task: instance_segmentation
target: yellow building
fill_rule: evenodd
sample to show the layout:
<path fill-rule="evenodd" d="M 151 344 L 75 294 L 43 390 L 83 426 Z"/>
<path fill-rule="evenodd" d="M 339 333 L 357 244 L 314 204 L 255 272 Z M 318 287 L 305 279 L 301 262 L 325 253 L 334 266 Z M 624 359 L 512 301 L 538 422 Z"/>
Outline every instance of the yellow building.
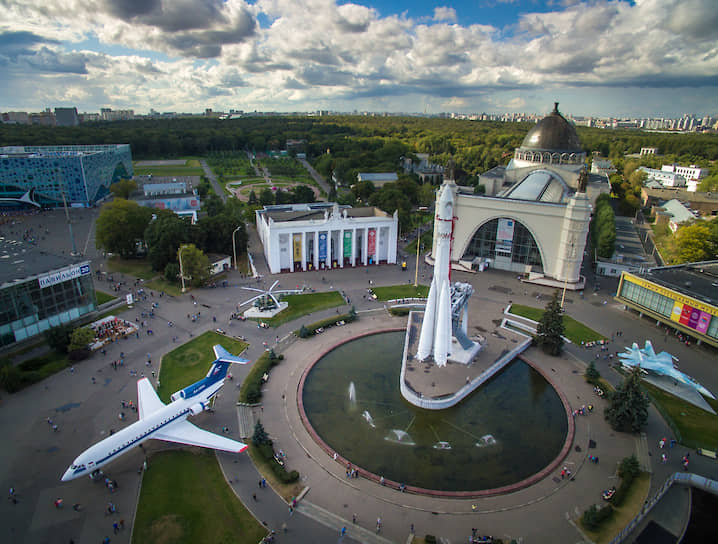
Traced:
<path fill-rule="evenodd" d="M 704 342 L 718 348 L 718 267 L 718 261 L 712 261 L 653 268 L 641 273 L 622 272 L 616 298 L 628 307 L 638 311 L 641 316 L 646 315 L 671 328 L 695 338 L 699 343 Z"/>

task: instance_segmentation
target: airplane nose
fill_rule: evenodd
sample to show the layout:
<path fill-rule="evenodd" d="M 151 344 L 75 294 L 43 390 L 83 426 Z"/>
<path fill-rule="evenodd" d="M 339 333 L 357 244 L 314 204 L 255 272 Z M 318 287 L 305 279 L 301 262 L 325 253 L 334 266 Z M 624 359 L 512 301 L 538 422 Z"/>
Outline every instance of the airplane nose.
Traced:
<path fill-rule="evenodd" d="M 73 474 L 71 469 L 69 467 L 64 474 L 61 479 L 61 481 L 68 481 L 72 479 Z"/>

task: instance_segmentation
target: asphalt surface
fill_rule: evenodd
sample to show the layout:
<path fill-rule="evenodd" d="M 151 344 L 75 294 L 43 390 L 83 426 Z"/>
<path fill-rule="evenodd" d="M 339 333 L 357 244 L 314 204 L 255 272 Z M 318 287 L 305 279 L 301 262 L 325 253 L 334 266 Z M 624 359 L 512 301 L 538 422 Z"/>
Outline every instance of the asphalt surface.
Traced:
<path fill-rule="evenodd" d="M 229 272 L 229 287 L 193 291 L 203 311 L 199 322 L 188 321 L 185 314 L 197 312 L 189 296 L 162 298 L 151 325 L 155 334 L 124 340 L 85 361 L 14 395 L 3 394 L 0 404 L 0 427 L 5 441 L 0 451 L 0 483 L 7 489 L 15 487 L 17 503 L 6 499 L 0 508 L 0 542 L 99 542 L 107 535 L 115 542 L 129 542 L 145 454 L 176 446 L 151 441 L 143 452 L 136 448 L 107 468 L 120 487 L 112 494 L 101 484 L 85 478 L 62 484 L 59 478 L 75 456 L 108 433 L 134 421 L 134 413 L 123 423 L 118 420 L 121 400 L 136 400 L 135 378 L 129 370 L 150 373 L 144 362 L 149 351 L 154 364 L 175 346 L 173 335 L 181 341 L 221 325 L 229 334 L 245 336 L 251 344 L 247 356 L 253 360 L 263 352 L 263 342 L 273 345 L 303 322 L 310 323 L 334 311 L 321 312 L 275 329 L 261 329 L 249 322 L 228 322 L 228 316 L 247 295 L 241 286 L 270 285 L 276 278 L 284 288 L 307 286 L 318 291 L 342 289 L 361 313 L 356 327 L 386 327 L 382 305 L 365 297 L 368 286 L 413 282 L 413 258 L 406 273 L 394 265 L 273 275 L 268 274 L 255 232 L 250 228 L 250 248 L 262 278 L 257 281 Z M 418 535 L 433 533 L 445 543 L 465 542 L 472 527 L 479 527 L 481 533 L 522 539 L 526 542 L 583 542 L 572 522 L 589 503 L 600 502 L 600 491 L 615 482 L 615 461 L 636 451 L 651 470 L 651 496 L 672 472 L 681 470 L 680 457 L 688 450 L 676 445 L 664 466 L 659 460 L 658 440 L 671 432 L 652 407 L 644 438 L 613 433 L 605 425 L 598 409 L 590 416 L 577 418 L 577 446 L 594 438 L 600 450 L 600 465 L 581 466 L 570 483 L 547 478 L 529 489 L 509 495 L 471 501 L 443 500 L 398 493 L 365 480 L 349 484 L 331 458 L 301 436 L 302 428 L 293 426 L 292 404 L 283 403 L 282 391 L 304 360 L 295 353 L 318 352 L 338 334 L 349 334 L 358 329 L 337 328 L 307 343 L 282 341 L 276 348 L 285 353 L 287 362 L 274 370 L 264 398 L 264 417 L 267 428 L 289 455 L 290 468 L 298 468 L 309 491 L 291 517 L 286 504 L 270 489 L 257 490 L 259 476 L 247 456 L 219 455 L 225 475 L 238 496 L 266 527 L 277 530 L 286 522 L 289 532 L 277 536 L 279 542 L 337 542 L 342 524 L 350 530 L 341 542 L 377 542 L 374 525 L 377 515 L 383 518 L 381 537 L 393 542 L 406 542 L 412 522 Z M 609 337 L 620 329 L 624 333 L 609 348 L 617 352 L 634 341 L 652 340 L 658 350 L 666 350 L 679 357 L 682 369 L 713 390 L 718 390 L 714 351 L 697 345 L 685 346 L 651 322 L 626 311 L 612 299 L 616 281 L 601 278 L 599 291 L 594 292 L 591 277 L 583 298 L 574 292 L 566 295 L 567 313 Z M 552 290 L 523 284 L 508 272 L 488 271 L 481 274 L 454 273 L 454 280 L 471 282 L 476 288 L 470 314 L 504 306 L 510 301 L 544 307 Z M 555 371 L 555 384 L 574 402 L 599 404 L 579 378 L 588 361 L 595 360 L 596 351 L 570 345 L 561 358 L 549 359 L 529 352 L 529 357 Z M 17 237 L 31 227 L 38 235 L 38 247 L 69 252 L 68 233 L 62 210 L 21 218 L 0 228 L 3 235 Z M 198 415 L 192 422 L 217 433 L 226 425 L 237 439 L 236 386 L 229 381 L 218 400 L 215 413 Z M 93 270 L 106 270 L 105 260 L 94 248 L 92 226 L 98 210 L 71 210 L 76 245 L 93 261 Z M 667 523 L 665 514 L 658 517 L 674 531 L 687 523 L 687 494 L 671 493 L 661 504 L 677 518 Z M 717 477 L 716 462 L 692 453 L 690 471 Z M 157 299 L 156 295 L 122 315 L 132 320 Z M 604 377 L 617 384 L 620 378 L 599 358 L 597 367 Z M 127 366 L 115 372 L 109 364 L 123 351 Z M 124 281 L 120 295 L 132 287 L 134 280 L 114 273 L 115 282 Z M 418 277 L 428 284 L 432 270 L 422 263 Z M 124 519 L 126 529 L 114 536 L 111 523 Z M 118 507 L 115 516 L 104 513 L 110 500 Z M 583 453 L 573 451 L 568 457 L 578 466 Z M 110 283 L 96 282 L 97 289 L 110 292 Z M 65 507 L 57 510 L 52 502 L 62 496 Z M 244 367 L 235 374 L 240 381 L 250 368 Z M 351 514 L 358 513 L 357 527 L 352 527 Z M 53 433 L 47 417 L 59 426 Z M 76 502 L 82 505 L 78 512 L 71 507 Z"/>

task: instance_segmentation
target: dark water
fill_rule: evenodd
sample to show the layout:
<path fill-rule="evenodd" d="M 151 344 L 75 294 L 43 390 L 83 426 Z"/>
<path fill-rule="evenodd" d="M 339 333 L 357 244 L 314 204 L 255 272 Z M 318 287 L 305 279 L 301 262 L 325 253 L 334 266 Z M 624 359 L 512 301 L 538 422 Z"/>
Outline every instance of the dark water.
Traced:
<path fill-rule="evenodd" d="M 431 489 L 451 491 L 482 490 L 515 483 L 539 471 L 558 455 L 567 434 L 567 424 L 564 408 L 556 392 L 538 373 L 521 361 L 513 361 L 498 375 L 457 406 L 442 411 L 430 411 L 414 407 L 404 400 L 399 391 L 399 376 L 404 339 L 404 332 L 390 332 L 371 336 L 349 342 L 330 352 L 315 365 L 306 380 L 303 395 L 304 406 L 311 424 L 328 445 L 352 463 L 391 480 Z M 447 442 L 451 449 L 434 447 Z M 350 400 L 350 388 L 354 393 L 354 401 Z"/>

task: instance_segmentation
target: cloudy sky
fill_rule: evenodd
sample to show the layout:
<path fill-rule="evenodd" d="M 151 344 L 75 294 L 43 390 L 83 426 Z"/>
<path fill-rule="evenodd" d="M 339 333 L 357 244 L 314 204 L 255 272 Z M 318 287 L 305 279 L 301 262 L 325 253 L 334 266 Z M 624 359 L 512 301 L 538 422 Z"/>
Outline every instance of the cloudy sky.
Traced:
<path fill-rule="evenodd" d="M 0 111 L 37 111 L 46 107 L 77 106 L 79 111 L 97 111 L 101 108 L 197 112 L 209 107 L 222 111 L 232 109 L 269 111 L 360 110 L 404 112 L 549 112 L 556 99 L 566 114 L 596 116 L 718 114 L 718 11 L 714 0 L 637 0 L 633 1 L 521 0 L 466 0 L 442 3 L 423 0 L 69 0 L 0 0 Z"/>

